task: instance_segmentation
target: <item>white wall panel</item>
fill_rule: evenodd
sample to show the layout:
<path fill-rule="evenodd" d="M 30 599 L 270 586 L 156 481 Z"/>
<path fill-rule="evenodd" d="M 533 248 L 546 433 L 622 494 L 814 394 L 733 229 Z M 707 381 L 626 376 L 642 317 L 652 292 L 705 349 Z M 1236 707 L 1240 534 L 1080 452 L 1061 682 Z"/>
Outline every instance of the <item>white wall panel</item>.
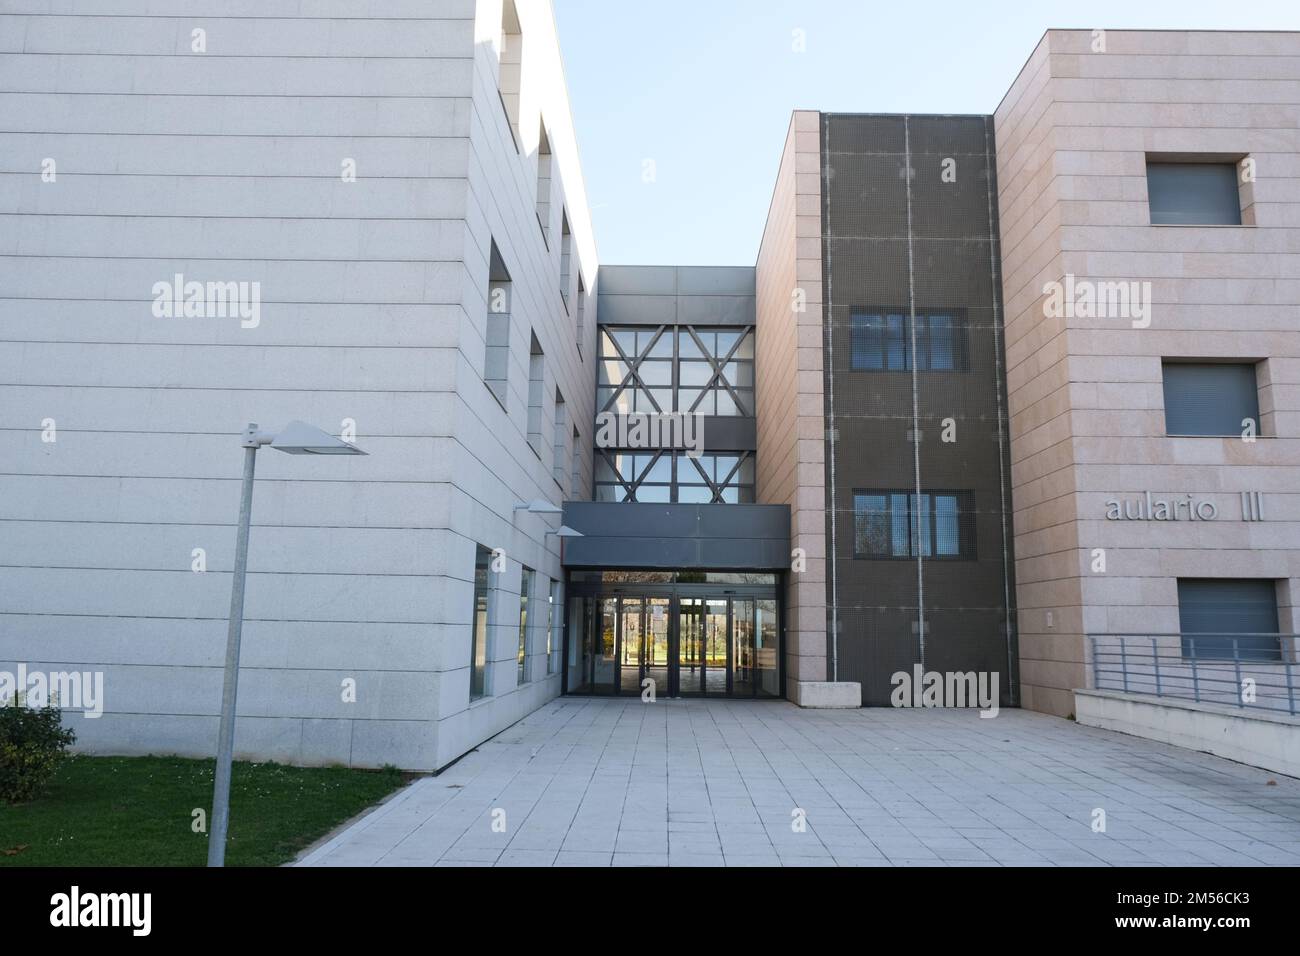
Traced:
<path fill-rule="evenodd" d="M 110 678 L 108 715 L 77 724 L 81 748 L 99 752 L 208 754 L 214 748 L 241 461 L 238 432 L 251 419 L 270 429 L 297 417 L 337 433 L 350 417 L 368 458 L 316 459 L 259 452 L 251 542 L 236 753 L 265 759 L 431 768 L 446 763 L 559 692 L 552 678 L 514 688 L 519 562 L 560 577 L 554 522 L 512 510 L 516 501 L 560 497 L 548 461 L 529 450 L 525 433 L 529 333 L 546 348 L 548 393 L 560 386 L 575 422 L 589 431 L 594 372 L 589 347 L 581 359 L 558 290 L 558 251 L 545 247 L 535 218 L 537 118 L 544 115 L 555 154 L 555 205 L 566 205 L 588 291 L 595 286 L 595 257 L 549 3 L 520 0 L 526 46 L 521 103 L 526 151 L 517 153 L 498 113 L 492 22 L 501 19 L 497 0 L 296 1 L 6 0 L 0 14 L 0 383 L 0 659 L 96 665 Z M 493 237 L 509 256 L 517 294 L 507 411 L 482 384 L 487 248 Z M 178 273 L 190 280 L 260 282 L 260 324 L 242 329 L 238 318 L 154 318 L 152 286 Z M 475 545 L 505 548 L 510 556 L 492 630 L 493 696 L 467 708 Z M 339 700 L 343 676 L 358 680 L 358 704 Z M 207 31 L 207 53 L 189 51 L 194 27 Z M 207 572 L 190 570 L 193 548 L 207 549 Z M 57 442 L 40 440 L 44 419 L 56 421 Z M 356 161 L 356 182 L 342 180 L 344 159 Z M 44 160 L 56 162 L 55 181 L 41 181 Z"/>

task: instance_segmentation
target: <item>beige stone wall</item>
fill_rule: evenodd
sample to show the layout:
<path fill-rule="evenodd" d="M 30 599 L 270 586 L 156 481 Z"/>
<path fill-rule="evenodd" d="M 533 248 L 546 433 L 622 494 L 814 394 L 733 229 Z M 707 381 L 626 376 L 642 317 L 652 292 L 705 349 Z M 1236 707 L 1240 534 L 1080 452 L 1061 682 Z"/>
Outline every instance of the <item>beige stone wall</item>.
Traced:
<path fill-rule="evenodd" d="M 1071 689 L 1087 684 L 1086 634 L 1178 631 L 1178 577 L 1257 577 L 1278 579 L 1282 630 L 1296 628 L 1291 612 L 1300 584 L 1300 179 L 1300 33 L 1106 32 L 1104 53 L 1095 51 L 1092 31 L 1048 31 L 996 112 L 1023 704 L 1060 715 L 1074 710 Z M 1249 444 L 1234 438 L 1167 437 L 1163 413 L 1161 357 L 1266 359 L 1260 374 L 1263 438 Z M 1250 208 L 1243 227 L 1150 226 L 1145 169 L 1147 153 L 1201 153 L 1253 157 L 1259 179 L 1242 193 Z M 1135 329 L 1128 317 L 1049 319 L 1043 315 L 1043 284 L 1069 273 L 1086 280 L 1151 282 L 1151 327 Z M 1192 494 L 1216 503 L 1220 517 L 1212 522 L 1106 521 L 1104 501 L 1149 492 L 1170 496 Z M 1238 492 L 1264 493 L 1266 521 L 1241 521 Z M 1105 551 L 1106 572 L 1091 571 L 1094 548 Z"/>
<path fill-rule="evenodd" d="M 786 680 L 788 697 L 798 702 L 800 681 L 827 681 L 826 574 L 826 541 L 822 356 L 820 117 L 816 111 L 796 111 L 793 115 L 756 264 L 757 434 L 757 501 L 791 506 L 791 545 L 806 553 L 806 571 L 790 574 L 787 592 Z M 795 289 L 801 289 L 806 303 L 802 313 L 792 310 Z"/>

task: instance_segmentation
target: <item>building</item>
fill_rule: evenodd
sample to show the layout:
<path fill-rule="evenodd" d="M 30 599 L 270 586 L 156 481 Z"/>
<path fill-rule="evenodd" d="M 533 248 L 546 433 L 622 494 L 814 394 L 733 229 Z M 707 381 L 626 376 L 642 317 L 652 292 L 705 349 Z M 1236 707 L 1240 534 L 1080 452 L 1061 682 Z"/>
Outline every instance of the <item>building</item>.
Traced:
<path fill-rule="evenodd" d="M 773 421 L 760 420 L 761 492 L 796 508 L 795 544 L 819 559 L 796 589 L 798 678 L 789 687 L 791 698 L 804 703 L 804 693 L 846 695 L 849 704 L 889 705 L 896 673 L 973 671 L 1000 674 L 998 695 L 1004 705 L 1016 703 L 1016 654 L 1005 388 L 1002 363 L 996 184 L 991 120 L 987 117 L 846 115 L 797 112 L 792 121 L 758 260 L 760 368 L 784 367 L 784 374 L 760 379 L 760 413 L 771 408 Z"/>
<path fill-rule="evenodd" d="M 567 539 L 564 556 L 569 600 L 566 692 L 640 695 L 647 689 L 671 696 L 783 697 L 780 603 L 790 559 L 788 507 L 756 503 L 756 453 L 755 269 L 747 268 L 605 267 L 599 278 L 594 500 L 565 502 L 563 523 L 583 536 Z"/>
<path fill-rule="evenodd" d="M 243 425 L 303 419 L 353 439 L 369 456 L 325 461 L 259 456 L 235 752 L 262 759 L 439 768 L 561 693 L 787 699 L 803 706 L 889 706 L 899 672 L 997 674 L 997 702 L 1066 716 L 1090 681 L 1095 642 L 1138 633 L 1190 659 L 1220 657 L 1230 641 L 1265 660 L 1291 655 L 1300 572 L 1300 276 L 1292 234 L 1300 225 L 1300 34 L 1048 31 L 992 116 L 793 113 L 756 263 L 737 267 L 621 266 L 597 262 L 551 11 L 538 0 L 367 1 L 309 16 L 278 0 L 217 17 L 65 4 L 58 17 L 34 0 L 0 14 L 23 49 L 0 58 L 10 92 L 0 308 L 6 472 L 0 476 L 0 666 L 103 671 L 105 716 L 76 723 L 81 746 L 105 752 L 211 754 L 216 736 Z"/>
<path fill-rule="evenodd" d="M 217 725 L 241 463 L 231 431 L 304 419 L 337 434 L 350 429 L 368 457 L 328 460 L 259 455 L 247 591 L 236 753 L 290 761 L 440 767 L 558 694 L 559 543 L 546 516 L 515 509 L 516 503 L 586 497 L 590 488 L 595 367 L 594 245 L 549 4 L 486 0 L 407 0 L 333 4 L 320 16 L 300 15 L 300 4 L 275 0 L 212 16 L 210 3 L 168 9 L 78 2 L 54 15 L 43 2 L 5 4 L 3 35 L 21 38 L 23 53 L 4 55 L 10 88 L 49 92 L 6 95 L 8 168 L 38 173 L 5 176 L 3 286 L 5 458 L 1 659 L 104 671 L 105 716 L 76 724 L 81 747 L 120 752 L 212 753 Z M 157 316 L 154 309 L 155 283 L 258 282 L 256 315 Z M 498 549 L 491 599 L 474 604 L 487 549 Z"/>
<path fill-rule="evenodd" d="M 1044 36 L 995 112 L 1011 442 L 1020 656 L 1024 706 L 1062 715 L 1074 711 L 1072 689 L 1088 685 L 1089 637 L 1120 634 L 1157 635 L 1177 647 L 1180 633 L 1208 632 L 1201 644 L 1226 641 L 1230 632 L 1263 632 L 1276 660 L 1279 632 L 1295 634 L 1300 578 L 1300 262 L 1290 245 L 1300 217 L 1300 34 L 1052 31 Z M 1090 283 L 1112 307 L 1057 309 L 1043 290 L 1072 276 L 1080 306 Z M 1138 283 L 1130 306 L 1114 298 L 1115 283 Z"/>

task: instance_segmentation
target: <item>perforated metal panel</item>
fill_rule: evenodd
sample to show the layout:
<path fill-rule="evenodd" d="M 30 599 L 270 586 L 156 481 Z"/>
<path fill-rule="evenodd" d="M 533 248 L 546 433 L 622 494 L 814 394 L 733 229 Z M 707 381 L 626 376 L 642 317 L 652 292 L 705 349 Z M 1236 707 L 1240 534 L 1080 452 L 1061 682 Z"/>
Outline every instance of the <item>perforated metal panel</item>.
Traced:
<path fill-rule="evenodd" d="M 865 704 L 888 705 L 892 675 L 921 663 L 930 671 L 997 671 L 1002 704 L 1014 704 L 1017 698 L 1008 460 L 992 117 L 823 114 L 823 276 L 827 437 L 829 658 L 835 660 L 836 679 L 861 681 Z M 909 526 L 906 503 L 890 523 L 854 511 L 884 501 L 908 501 L 920 502 Z M 961 502 L 960 517 L 936 510 L 936 502 Z"/>

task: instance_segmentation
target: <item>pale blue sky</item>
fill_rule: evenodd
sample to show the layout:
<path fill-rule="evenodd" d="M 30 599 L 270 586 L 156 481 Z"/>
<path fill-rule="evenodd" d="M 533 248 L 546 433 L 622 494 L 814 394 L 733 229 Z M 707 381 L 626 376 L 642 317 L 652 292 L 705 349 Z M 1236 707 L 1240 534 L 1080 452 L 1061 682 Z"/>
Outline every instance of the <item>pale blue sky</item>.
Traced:
<path fill-rule="evenodd" d="M 1300 30 L 1300 2 L 1292 0 L 952 0 L 927 3 L 812 0 L 553 0 L 600 261 L 625 264 L 753 264 L 791 111 L 798 108 L 848 112 L 992 113 L 1047 27 Z M 792 52 L 794 29 L 805 30 L 807 51 Z M 644 160 L 654 160 L 656 181 L 642 182 Z"/>

